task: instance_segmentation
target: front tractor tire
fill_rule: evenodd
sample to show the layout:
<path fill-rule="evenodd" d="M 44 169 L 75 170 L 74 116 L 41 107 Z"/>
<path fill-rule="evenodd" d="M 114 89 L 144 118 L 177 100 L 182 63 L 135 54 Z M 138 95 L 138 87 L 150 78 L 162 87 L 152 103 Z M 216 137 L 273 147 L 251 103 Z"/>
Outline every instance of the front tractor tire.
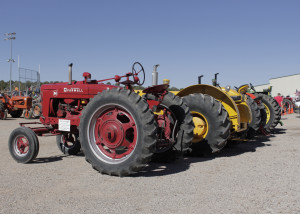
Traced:
<path fill-rule="evenodd" d="M 183 97 L 183 101 L 187 104 L 193 116 L 193 120 L 195 124 L 194 135 L 192 147 L 193 148 L 193 153 L 197 153 L 202 151 L 194 151 L 201 148 L 201 144 L 206 143 L 210 146 L 212 152 L 217 152 L 221 150 L 226 144 L 228 138 L 230 134 L 230 129 L 231 123 L 227 112 L 224 108 L 221 103 L 212 97 L 206 94 L 201 94 L 195 93 Z"/>
<path fill-rule="evenodd" d="M 57 135 L 56 138 L 57 145 L 59 149 L 63 154 L 68 155 L 75 155 L 79 152 L 81 147 L 80 144 L 78 137 L 78 134 L 67 133 L 63 133 L 65 134 Z"/>
<path fill-rule="evenodd" d="M 32 119 L 32 110 L 28 110 L 26 109 L 24 113 L 24 118 L 27 119 Z"/>
<path fill-rule="evenodd" d="M 259 129 L 261 122 L 261 111 L 258 106 L 256 102 L 249 96 L 247 96 L 247 103 L 251 111 L 252 119 L 251 117 L 251 122 L 249 123 L 249 127 L 247 131 L 246 136 L 248 139 L 252 139 L 256 134 L 256 133 Z"/>
<path fill-rule="evenodd" d="M 84 153 L 87 161 L 91 164 L 93 168 L 104 174 L 120 176 L 124 176 L 138 172 L 142 168 L 150 161 L 155 148 L 157 125 L 154 119 L 154 115 L 145 100 L 135 93 L 129 90 L 117 88 L 103 91 L 90 100 L 88 104 L 82 112 L 82 116 L 80 122 L 79 133 L 82 150 Z"/>
<path fill-rule="evenodd" d="M 8 143 L 9 151 L 11 155 L 16 162 L 23 163 L 28 163 L 35 159 L 39 151 L 39 142 L 37 137 L 35 133 L 30 129 L 26 127 L 20 127 L 16 129 L 10 134 L 10 135 Z"/>

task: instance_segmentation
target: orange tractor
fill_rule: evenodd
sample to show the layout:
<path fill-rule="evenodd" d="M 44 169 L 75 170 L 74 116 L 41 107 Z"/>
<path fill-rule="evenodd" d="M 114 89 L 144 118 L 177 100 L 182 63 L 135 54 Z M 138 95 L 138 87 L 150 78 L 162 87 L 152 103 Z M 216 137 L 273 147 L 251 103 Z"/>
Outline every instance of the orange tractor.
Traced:
<path fill-rule="evenodd" d="M 32 113 L 30 110 L 32 106 L 32 98 L 28 96 L 24 97 L 25 96 L 15 96 L 11 97 L 5 94 L 0 94 L 0 119 L 6 119 L 7 115 L 7 113 L 11 115 L 14 118 L 19 118 L 23 114 L 23 110 L 25 110 L 24 117 L 24 118 L 29 119 L 31 118 L 32 114 Z"/>

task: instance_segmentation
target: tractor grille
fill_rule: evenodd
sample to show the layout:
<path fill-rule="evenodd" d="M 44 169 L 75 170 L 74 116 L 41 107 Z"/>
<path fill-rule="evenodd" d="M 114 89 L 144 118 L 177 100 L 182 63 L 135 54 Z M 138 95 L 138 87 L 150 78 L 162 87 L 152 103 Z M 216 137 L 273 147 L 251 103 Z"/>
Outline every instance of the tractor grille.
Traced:
<path fill-rule="evenodd" d="M 231 98 L 235 101 L 239 101 L 243 98 L 240 96 L 231 96 Z"/>
<path fill-rule="evenodd" d="M 32 98 L 27 98 L 27 102 L 26 105 L 28 106 L 32 106 Z"/>

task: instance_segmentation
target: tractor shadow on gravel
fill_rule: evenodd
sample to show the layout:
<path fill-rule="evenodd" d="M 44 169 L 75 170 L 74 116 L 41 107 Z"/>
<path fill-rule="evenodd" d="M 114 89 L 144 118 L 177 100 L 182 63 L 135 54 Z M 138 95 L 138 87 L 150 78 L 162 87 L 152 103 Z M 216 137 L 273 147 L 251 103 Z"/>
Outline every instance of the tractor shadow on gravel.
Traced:
<path fill-rule="evenodd" d="M 228 142 L 227 146 L 219 152 L 215 153 L 210 153 L 210 148 L 206 146 L 199 148 L 197 148 L 198 152 L 191 152 L 183 157 L 170 163 L 158 162 L 152 162 L 140 172 L 134 175 L 130 175 L 133 177 L 153 177 L 162 176 L 179 173 L 185 171 L 189 169 L 191 164 L 200 162 L 209 161 L 218 158 L 237 156 L 242 154 L 251 152 L 255 152 L 257 148 L 261 147 L 272 146 L 267 142 L 271 141 L 269 137 L 276 137 L 272 134 L 284 134 L 286 129 L 276 129 L 276 132 L 274 132 L 269 136 L 257 136 L 255 139 L 244 142 L 238 142 L 236 141 L 232 142 Z"/>
<path fill-rule="evenodd" d="M 168 175 L 175 174 L 188 170 L 190 168 L 190 164 L 195 162 L 199 162 L 198 158 L 181 158 L 171 163 L 167 163 L 151 162 L 146 167 L 142 169 L 139 173 L 131 175 L 131 177 L 156 177 Z"/>
<path fill-rule="evenodd" d="M 276 129 L 272 130 L 271 137 L 275 137 L 274 133 L 275 134 L 277 135 L 280 134 L 285 134 L 286 133 L 286 129 L 282 128 L 274 128 Z"/>
<path fill-rule="evenodd" d="M 48 163 L 59 161 L 63 160 L 63 158 L 67 156 L 63 155 L 56 155 L 58 156 L 45 157 L 41 158 L 37 158 L 33 160 L 31 164 L 35 164 Z"/>
<path fill-rule="evenodd" d="M 34 159 L 31 164 L 36 164 L 49 163 L 63 160 L 63 158 L 69 158 L 80 157 L 84 157 L 84 156 L 83 152 L 79 152 L 78 154 L 71 156 L 73 155 L 59 155 L 47 157 L 43 157 Z"/>

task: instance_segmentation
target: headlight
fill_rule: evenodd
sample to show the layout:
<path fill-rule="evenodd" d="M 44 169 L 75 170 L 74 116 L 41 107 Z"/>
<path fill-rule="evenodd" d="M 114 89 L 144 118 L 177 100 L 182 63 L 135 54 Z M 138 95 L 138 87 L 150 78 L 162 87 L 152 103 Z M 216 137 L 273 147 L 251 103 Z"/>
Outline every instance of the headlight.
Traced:
<path fill-rule="evenodd" d="M 225 91 L 228 92 L 230 91 L 231 87 L 232 86 L 228 85 L 225 87 Z"/>

